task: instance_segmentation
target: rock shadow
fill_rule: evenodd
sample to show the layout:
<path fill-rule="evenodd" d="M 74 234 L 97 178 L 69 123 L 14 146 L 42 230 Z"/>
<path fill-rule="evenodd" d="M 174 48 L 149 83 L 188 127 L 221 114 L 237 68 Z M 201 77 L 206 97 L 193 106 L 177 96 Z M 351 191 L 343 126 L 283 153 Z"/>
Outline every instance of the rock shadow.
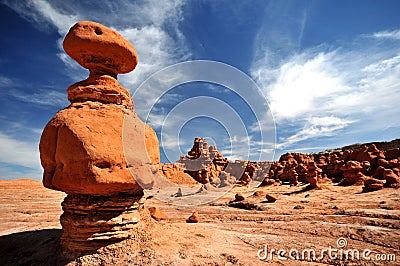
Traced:
<path fill-rule="evenodd" d="M 44 230 L 27 231 L 0 236 L 0 265 L 4 266 L 13 265 L 13 266 L 20 265 L 64 265 L 76 258 L 67 258 L 62 256 L 60 245 L 60 241 L 62 230 L 60 229 L 42 229 Z"/>

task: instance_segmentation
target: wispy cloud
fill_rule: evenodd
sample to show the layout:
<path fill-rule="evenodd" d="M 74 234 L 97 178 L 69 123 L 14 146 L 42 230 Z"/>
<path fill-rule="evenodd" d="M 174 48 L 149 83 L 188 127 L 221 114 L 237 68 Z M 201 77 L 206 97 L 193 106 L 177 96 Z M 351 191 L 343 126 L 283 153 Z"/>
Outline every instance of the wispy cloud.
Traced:
<path fill-rule="evenodd" d="M 41 84 L 41 88 L 37 89 L 36 87 L 37 85 L 30 84 L 23 80 L 16 79 L 12 79 L 4 76 L 0 76 L 0 88 L 4 90 L 2 92 L 7 94 L 9 96 L 13 97 L 18 100 L 23 102 L 35 104 L 37 106 L 46 106 L 65 107 L 69 105 L 67 98 L 66 91 L 61 92 L 57 90 L 52 86 Z M 30 94 L 25 91 L 30 88 L 35 87 L 34 92 Z M 34 91 L 33 90 L 28 91 Z"/>
<path fill-rule="evenodd" d="M 278 149 L 284 149 L 289 147 L 293 144 L 302 141 L 323 136 L 331 136 L 339 130 L 344 128 L 353 121 L 343 119 L 336 117 L 330 116 L 328 117 L 313 117 L 309 119 L 304 127 L 299 131 L 293 135 L 286 138 L 281 139 L 277 146 Z"/>
<path fill-rule="evenodd" d="M 60 108 L 65 107 L 69 105 L 65 92 L 61 92 L 54 90 L 43 90 L 43 89 L 31 94 L 24 93 L 16 90 L 13 90 L 9 93 L 18 100 L 37 105 L 46 106 L 55 106 Z"/>
<path fill-rule="evenodd" d="M 394 30 L 390 31 L 384 31 L 376 32 L 372 34 L 368 35 L 365 36 L 370 37 L 385 39 L 393 39 L 400 40 L 400 30 Z"/>
<path fill-rule="evenodd" d="M 0 162 L 15 165 L 21 166 L 34 169 L 40 169 L 39 152 L 38 147 L 38 143 L 32 142 L 23 141 L 15 139 L 1 132 L 0 133 L 0 150 L 2 151 L 0 154 Z"/>
<path fill-rule="evenodd" d="M 8 87 L 12 86 L 13 83 L 11 79 L 7 77 L 3 76 L 0 76 L 0 88 L 5 89 L 10 88 Z"/>
<path fill-rule="evenodd" d="M 323 45 L 305 50 L 286 57 L 279 65 L 275 66 L 262 56 L 255 60 L 252 69 L 252 75 L 260 85 L 269 100 L 272 111 L 276 120 L 279 137 L 277 148 L 288 150 L 299 147 L 293 145 L 304 142 L 304 147 L 310 144 L 306 141 L 330 136 L 330 141 L 345 136 L 336 134 L 344 129 L 347 137 L 356 132 L 364 137 L 368 136 L 372 140 L 379 139 L 381 131 L 396 120 L 395 125 L 400 123 L 397 106 L 400 99 L 400 64 L 399 43 L 393 45 L 393 40 L 398 31 L 387 32 L 375 33 L 376 37 L 391 37 L 391 45 L 385 46 L 383 40 L 373 40 L 365 41 L 365 36 L 361 36 L 345 46 L 335 47 Z M 357 128 L 362 128 L 361 134 Z M 270 53 L 267 48 L 266 54 Z"/>
<path fill-rule="evenodd" d="M 299 50 L 303 36 L 304 30 L 307 20 L 307 15 L 309 4 L 299 1 L 292 5 L 286 3 L 281 1 L 270 1 L 264 13 L 264 20 L 255 38 L 254 55 L 253 64 L 268 62 L 269 65 L 277 65 L 286 57 L 294 53 Z"/>
<path fill-rule="evenodd" d="M 72 25 L 80 20 L 91 20 L 99 22 L 118 31 L 134 45 L 139 55 L 139 63 L 136 69 L 131 73 L 119 76 L 121 83 L 132 92 L 143 80 L 156 71 L 164 67 L 188 57 L 189 52 L 185 45 L 185 39 L 179 28 L 179 23 L 183 19 L 182 10 L 185 1 L 165 1 L 138 1 L 98 2 L 77 2 L 71 3 L 63 1 L 52 1 L 32 0 L 30 1 L 7 1 L 6 3 L 20 14 L 32 22 L 39 29 L 46 30 L 50 27 L 55 27 L 61 36 L 57 43 L 60 49 L 58 56 L 64 63 L 72 79 L 77 80 L 81 78 L 85 70 L 77 68 L 78 65 L 74 62 L 63 52 L 61 47 L 62 39 Z"/>
<path fill-rule="evenodd" d="M 68 14 L 63 10 L 59 8 L 54 8 L 48 1 L 40 0 L 16 1 L 5 1 L 5 5 L 6 4 L 18 12 L 22 16 L 33 23 L 38 29 L 45 31 L 49 30 L 50 25 L 56 28 L 60 35 L 66 34 L 70 26 L 72 26 L 76 21 L 80 19 L 78 15 L 72 14 Z"/>

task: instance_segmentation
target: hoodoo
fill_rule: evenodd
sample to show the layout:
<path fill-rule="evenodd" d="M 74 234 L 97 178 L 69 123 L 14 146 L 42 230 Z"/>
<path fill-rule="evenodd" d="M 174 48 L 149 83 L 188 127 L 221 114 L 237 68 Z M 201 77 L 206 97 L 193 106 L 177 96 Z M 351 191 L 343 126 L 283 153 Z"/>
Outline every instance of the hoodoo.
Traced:
<path fill-rule="evenodd" d="M 139 61 L 134 47 L 117 32 L 95 22 L 83 21 L 74 25 L 66 36 L 63 45 L 65 52 L 91 73 L 88 78 L 73 85 L 68 88 L 68 98 L 71 103 L 67 108 L 58 112 L 45 127 L 40 142 L 40 152 L 41 162 L 44 169 L 43 182 L 45 187 L 68 193 L 62 204 L 64 212 L 61 216 L 62 234 L 61 244 L 63 249 L 75 253 L 83 253 L 93 251 L 102 246 L 126 239 L 142 230 L 146 230 L 152 222 L 149 213 L 144 207 L 143 190 L 138 181 L 139 179 L 146 180 L 146 174 L 151 173 L 154 164 L 159 164 L 159 156 L 158 140 L 155 132 L 136 115 L 132 99 L 129 93 L 117 80 L 117 74 L 131 72 Z"/>

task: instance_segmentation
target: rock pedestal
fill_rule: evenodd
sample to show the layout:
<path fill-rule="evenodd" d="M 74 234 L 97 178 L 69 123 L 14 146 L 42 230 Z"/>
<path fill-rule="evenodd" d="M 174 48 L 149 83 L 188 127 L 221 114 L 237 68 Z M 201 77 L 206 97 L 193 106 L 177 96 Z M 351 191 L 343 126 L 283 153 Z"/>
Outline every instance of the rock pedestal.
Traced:
<path fill-rule="evenodd" d="M 148 211 L 143 206 L 143 190 L 138 181 L 140 179 L 145 180 L 155 164 L 159 164 L 159 156 L 158 140 L 155 132 L 138 117 L 133 108 L 133 102 L 129 92 L 117 82 L 117 74 L 131 72 L 137 66 L 137 56 L 133 46 L 116 32 L 98 23 L 83 21 L 74 25 L 66 36 L 63 45 L 66 53 L 91 72 L 88 78 L 73 85 L 68 88 L 68 98 L 71 103 L 67 108 L 57 113 L 46 126 L 42 134 L 40 145 L 41 162 L 44 169 L 43 182 L 45 187 L 64 192 L 68 194 L 62 205 L 64 212 L 60 219 L 63 230 L 61 245 L 64 250 L 75 253 L 91 252 L 101 247 L 130 237 L 134 230 L 151 221 Z"/>

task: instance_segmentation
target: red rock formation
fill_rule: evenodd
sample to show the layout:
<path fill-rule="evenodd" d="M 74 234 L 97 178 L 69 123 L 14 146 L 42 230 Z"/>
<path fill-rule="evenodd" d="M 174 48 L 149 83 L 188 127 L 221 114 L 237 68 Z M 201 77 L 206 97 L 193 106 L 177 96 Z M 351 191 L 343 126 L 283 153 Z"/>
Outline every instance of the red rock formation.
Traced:
<path fill-rule="evenodd" d="M 84 21 L 72 26 L 64 41 L 64 50 L 83 67 L 90 69 L 90 76 L 85 80 L 68 87 L 68 95 L 71 105 L 57 113 L 46 126 L 42 134 L 40 145 L 41 162 L 44 169 L 43 182 L 45 187 L 66 192 L 68 195 L 62 204 L 64 212 L 60 219 L 63 229 L 61 244 L 64 249 L 77 253 L 94 250 L 101 246 L 129 237 L 131 230 L 138 228 L 149 221 L 149 215 L 143 206 L 143 190 L 136 180 L 137 176 L 145 179 L 147 174 L 152 172 L 151 165 L 159 163 L 158 139 L 154 131 L 138 118 L 133 108 L 133 103 L 128 91 L 121 86 L 116 79 L 118 73 L 126 73 L 134 69 L 137 63 L 137 55 L 132 45 L 116 32 L 97 23 Z M 123 136 L 130 141 L 129 145 L 123 141 Z M 134 169 L 134 178 L 129 168 Z M 127 156 L 134 160 L 128 160 Z"/>
<path fill-rule="evenodd" d="M 354 185 L 363 185 L 363 183 L 366 177 L 362 172 L 363 168 L 360 162 L 356 161 L 348 161 L 341 169 L 343 172 L 344 179 L 338 184 L 341 185 L 345 185 L 343 186 Z"/>
<path fill-rule="evenodd" d="M 400 178 L 393 170 L 389 169 L 385 169 L 384 173 L 383 177 L 384 175 L 385 181 L 386 179 L 385 187 L 400 188 Z M 398 168 L 396 172 L 398 173 Z"/>
<path fill-rule="evenodd" d="M 364 192 L 370 192 L 382 189 L 384 186 L 384 182 L 381 180 L 369 177 L 367 177 L 364 181 L 363 193 Z"/>
<path fill-rule="evenodd" d="M 322 175 L 321 177 L 322 169 L 318 168 L 318 167 L 315 162 L 309 162 L 307 166 L 307 180 L 309 184 L 309 188 L 318 188 L 319 186 L 319 182 L 321 181 Z"/>
<path fill-rule="evenodd" d="M 184 170 L 183 166 L 178 163 L 173 163 L 175 164 L 160 164 L 159 169 L 160 173 L 168 180 L 173 183 L 181 185 L 195 185 L 199 183 L 194 179 L 194 178 L 184 171 Z"/>
<path fill-rule="evenodd" d="M 396 183 L 396 176 L 400 167 L 400 149 L 392 146 L 400 142 L 396 140 L 386 144 L 379 143 L 367 145 L 354 145 L 354 149 L 348 150 L 336 150 L 310 154 L 292 153 L 288 153 L 281 156 L 279 161 L 272 163 L 269 173 L 266 175 L 262 185 L 267 185 L 276 184 L 273 180 L 278 180 L 284 183 L 288 181 L 293 185 L 296 183 L 296 174 L 298 183 L 308 183 L 310 187 L 318 186 L 318 181 L 331 179 L 334 183 L 338 182 L 341 185 L 363 185 L 364 181 L 368 180 L 364 190 L 369 191 L 377 190 L 382 187 L 382 182 L 376 180 L 385 180 L 384 174 L 387 169 L 391 169 L 393 173 L 387 171 L 387 175 L 390 182 L 386 181 L 388 187 L 397 187 L 397 185 L 389 185 L 393 182 Z M 383 147 L 392 147 L 387 150 L 379 150 L 378 146 Z"/>

